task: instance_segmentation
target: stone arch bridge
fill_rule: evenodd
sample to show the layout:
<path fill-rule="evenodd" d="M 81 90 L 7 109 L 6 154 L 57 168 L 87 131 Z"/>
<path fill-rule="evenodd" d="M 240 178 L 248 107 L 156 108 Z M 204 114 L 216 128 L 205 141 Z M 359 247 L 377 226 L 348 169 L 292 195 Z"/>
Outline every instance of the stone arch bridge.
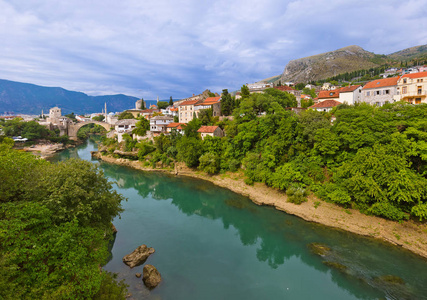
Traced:
<path fill-rule="evenodd" d="M 68 134 L 69 138 L 73 140 L 77 140 L 77 134 L 80 128 L 86 125 L 91 124 L 95 124 L 99 125 L 103 127 L 107 130 L 107 132 L 114 126 L 105 122 L 95 121 L 88 121 L 86 122 L 81 122 L 74 124 L 69 124 L 68 127 Z"/>

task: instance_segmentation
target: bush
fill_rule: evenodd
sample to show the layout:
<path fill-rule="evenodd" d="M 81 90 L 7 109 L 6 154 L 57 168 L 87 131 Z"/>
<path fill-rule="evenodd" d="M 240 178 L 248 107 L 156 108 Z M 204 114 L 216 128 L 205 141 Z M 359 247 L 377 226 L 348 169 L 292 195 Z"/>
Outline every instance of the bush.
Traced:
<path fill-rule="evenodd" d="M 214 174 L 218 173 L 220 165 L 219 162 L 219 157 L 216 155 L 212 153 L 205 153 L 199 158 L 200 166 L 199 164 L 199 169 L 211 175 Z"/>
<path fill-rule="evenodd" d="M 301 187 L 293 186 L 291 186 L 287 191 L 286 193 L 288 197 L 288 202 L 290 202 L 296 204 L 300 204 L 307 201 L 307 198 L 308 194 L 307 190 Z"/>

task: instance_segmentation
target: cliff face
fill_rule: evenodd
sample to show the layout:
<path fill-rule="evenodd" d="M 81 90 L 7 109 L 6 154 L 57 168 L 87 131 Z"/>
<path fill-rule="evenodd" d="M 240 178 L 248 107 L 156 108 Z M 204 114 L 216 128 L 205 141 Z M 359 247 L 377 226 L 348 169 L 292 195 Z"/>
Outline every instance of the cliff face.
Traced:
<path fill-rule="evenodd" d="M 376 55 L 373 53 L 366 51 L 358 46 L 349 46 L 334 51 L 294 60 L 290 61 L 285 68 L 281 77 L 281 81 L 307 82 L 315 80 L 323 79 L 337 75 L 341 73 L 350 72 L 362 69 L 367 69 L 378 66 L 372 61 Z"/>

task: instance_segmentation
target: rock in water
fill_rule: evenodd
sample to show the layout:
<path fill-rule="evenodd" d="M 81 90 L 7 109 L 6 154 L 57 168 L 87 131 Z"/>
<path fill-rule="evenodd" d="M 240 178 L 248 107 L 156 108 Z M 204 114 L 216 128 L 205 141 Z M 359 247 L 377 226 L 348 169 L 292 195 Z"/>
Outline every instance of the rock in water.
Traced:
<path fill-rule="evenodd" d="M 145 265 L 143 269 L 143 279 L 142 279 L 147 288 L 152 289 L 154 288 L 160 283 L 161 279 L 161 275 L 155 267 L 151 265 Z"/>
<path fill-rule="evenodd" d="M 141 245 L 131 253 L 123 257 L 123 262 L 129 266 L 131 268 L 132 268 L 141 264 L 145 262 L 148 257 L 155 252 L 154 248 L 148 247 L 145 245 Z"/>

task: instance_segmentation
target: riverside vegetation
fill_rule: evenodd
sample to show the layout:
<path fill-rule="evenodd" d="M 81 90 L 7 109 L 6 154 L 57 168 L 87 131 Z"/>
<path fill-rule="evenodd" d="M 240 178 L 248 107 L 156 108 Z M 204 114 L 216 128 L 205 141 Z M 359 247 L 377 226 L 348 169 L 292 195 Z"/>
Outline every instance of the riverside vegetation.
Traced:
<path fill-rule="evenodd" d="M 118 146 L 127 151 L 137 150 L 137 158 L 147 166 L 173 168 L 176 161 L 185 162 L 188 167 L 197 168 L 209 174 L 243 169 L 246 183 L 262 182 L 269 186 L 286 192 L 290 202 L 302 203 L 311 192 L 321 199 L 348 208 L 358 209 L 363 213 L 398 221 L 408 220 L 423 221 L 427 218 L 427 105 L 410 105 L 399 102 L 378 107 L 365 104 L 351 106 L 343 104 L 328 113 L 309 110 L 296 114 L 286 109 L 297 105 L 293 95 L 273 89 L 266 90 L 265 94 L 251 94 L 243 87 L 241 100 L 235 100 L 228 94 L 222 99 L 227 109 L 223 114 L 231 114 L 234 119 L 220 121 L 207 111 L 187 124 L 183 136 L 175 132 L 155 137 L 153 142 L 146 140 L 138 142 L 127 135 L 122 146 L 111 139 L 104 139 L 104 145 L 111 154 Z M 215 125 L 225 129 L 226 137 L 207 137 L 202 141 L 196 132 L 200 125 Z M 148 128 L 147 121 L 141 119 L 136 130 L 140 135 Z"/>
<path fill-rule="evenodd" d="M 115 280 L 115 275 L 102 270 L 100 266 L 106 263 L 109 254 L 108 247 L 109 241 L 113 235 L 111 220 L 122 211 L 121 202 L 124 198 L 112 189 L 112 185 L 107 180 L 100 169 L 89 162 L 73 159 L 55 164 L 39 159 L 28 153 L 11 149 L 14 140 L 1 136 L 0 158 L 0 299 L 125 299 L 126 285 Z"/>

